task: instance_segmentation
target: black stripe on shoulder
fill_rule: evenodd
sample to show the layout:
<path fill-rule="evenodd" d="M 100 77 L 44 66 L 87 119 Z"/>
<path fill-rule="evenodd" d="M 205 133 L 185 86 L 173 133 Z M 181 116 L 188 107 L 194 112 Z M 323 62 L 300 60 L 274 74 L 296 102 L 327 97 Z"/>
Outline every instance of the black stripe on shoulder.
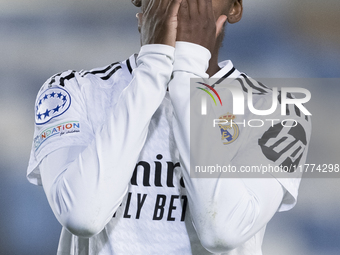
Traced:
<path fill-rule="evenodd" d="M 130 74 L 132 74 L 133 69 L 132 69 L 129 57 L 126 62 L 128 70 L 129 70 Z"/>
<path fill-rule="evenodd" d="M 242 87 L 243 91 L 247 93 L 248 93 L 248 91 L 244 84 L 242 79 L 240 78 L 235 79 L 239 82 Z"/>
<path fill-rule="evenodd" d="M 280 105 L 281 103 L 281 89 L 278 94 L 278 98 L 277 98 Z"/>
<path fill-rule="evenodd" d="M 295 112 L 297 116 L 301 117 L 301 113 L 299 109 L 295 104 L 294 106 Z"/>
<path fill-rule="evenodd" d="M 74 78 L 75 76 L 75 71 L 71 70 L 73 71 L 67 71 L 56 74 L 50 78 L 50 82 L 47 84 L 52 85 L 58 82 L 59 85 L 64 87 L 65 85 L 65 80 L 70 80 Z M 59 77 L 59 83 L 57 80 Z"/>
<path fill-rule="evenodd" d="M 116 67 L 108 74 L 108 75 L 104 77 L 99 77 L 103 80 L 107 80 L 118 70 L 122 68 L 120 65 Z"/>
<path fill-rule="evenodd" d="M 289 104 L 287 104 L 286 107 L 286 115 L 290 115 Z M 290 99 L 293 99 L 293 97 L 291 93 L 287 93 L 287 97 Z"/>
<path fill-rule="evenodd" d="M 277 98 L 279 103 L 282 104 L 281 99 L 281 92 L 282 94 L 281 89 L 278 94 L 278 98 Z M 290 115 L 289 106 L 287 103 L 286 108 L 286 115 Z M 289 93 L 287 93 L 287 97 L 291 99 L 293 99 L 292 95 Z"/>
<path fill-rule="evenodd" d="M 302 113 L 300 109 L 295 105 L 294 106 L 295 114 L 299 117 L 303 117 L 303 115 L 305 119 L 308 123 L 309 119 L 309 116 Z M 280 94 L 282 94 L 281 89 L 278 94 L 278 97 L 277 97 L 279 104 L 283 104 L 280 102 L 282 101 L 281 99 L 282 95 Z M 290 113 L 289 106 L 287 103 L 286 108 L 286 115 L 289 115 Z M 293 97 L 291 93 L 287 93 L 287 97 L 290 99 L 293 99 Z"/>
<path fill-rule="evenodd" d="M 64 87 L 65 85 L 65 80 L 69 80 L 75 77 L 75 71 L 72 71 L 70 74 L 64 77 L 61 77 L 60 80 L 60 85 Z"/>
<path fill-rule="evenodd" d="M 49 85 L 53 85 L 51 84 L 55 83 L 56 77 L 60 76 L 62 73 L 58 73 L 54 75 L 49 79 L 51 79 L 49 83 Z"/>
<path fill-rule="evenodd" d="M 82 78 L 83 77 L 89 74 L 95 74 L 93 75 L 100 74 L 104 74 L 108 71 L 114 66 L 118 64 L 119 64 L 119 62 L 115 62 L 101 69 L 95 69 L 81 73 Z"/>
<path fill-rule="evenodd" d="M 264 88 L 268 90 L 272 90 L 266 86 L 262 83 L 258 81 L 257 82 L 258 84 Z"/>
<path fill-rule="evenodd" d="M 248 85 L 259 92 L 260 93 L 256 93 L 262 95 L 264 94 L 266 94 L 269 93 L 265 90 L 259 87 L 255 86 L 245 74 L 241 74 L 241 75 L 245 80 Z"/>

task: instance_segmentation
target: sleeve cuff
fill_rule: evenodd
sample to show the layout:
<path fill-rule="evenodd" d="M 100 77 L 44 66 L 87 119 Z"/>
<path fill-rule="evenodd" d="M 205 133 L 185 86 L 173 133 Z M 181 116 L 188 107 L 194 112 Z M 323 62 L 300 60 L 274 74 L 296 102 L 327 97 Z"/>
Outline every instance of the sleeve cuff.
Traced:
<path fill-rule="evenodd" d="M 189 72 L 201 77 L 207 77 L 206 71 L 209 66 L 209 61 L 211 57 L 211 54 L 209 50 L 199 45 L 187 42 L 176 42 L 175 52 L 174 71 L 182 71 Z"/>
<path fill-rule="evenodd" d="M 154 54 L 165 55 L 169 60 L 170 58 L 172 64 L 174 62 L 175 48 L 171 46 L 167 45 L 159 44 L 150 44 L 146 45 L 143 45 L 141 48 L 137 58 L 137 65 L 139 65 L 139 59 L 145 56 L 145 55 Z"/>

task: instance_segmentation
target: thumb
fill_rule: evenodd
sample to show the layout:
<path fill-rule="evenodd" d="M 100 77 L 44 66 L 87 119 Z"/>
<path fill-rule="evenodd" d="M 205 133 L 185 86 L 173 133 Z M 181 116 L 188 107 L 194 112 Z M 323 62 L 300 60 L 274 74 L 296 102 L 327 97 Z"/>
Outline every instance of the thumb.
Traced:
<path fill-rule="evenodd" d="M 216 38 L 220 35 L 223 29 L 224 25 L 227 20 L 227 16 L 226 15 L 222 15 L 217 19 L 216 24 Z"/>

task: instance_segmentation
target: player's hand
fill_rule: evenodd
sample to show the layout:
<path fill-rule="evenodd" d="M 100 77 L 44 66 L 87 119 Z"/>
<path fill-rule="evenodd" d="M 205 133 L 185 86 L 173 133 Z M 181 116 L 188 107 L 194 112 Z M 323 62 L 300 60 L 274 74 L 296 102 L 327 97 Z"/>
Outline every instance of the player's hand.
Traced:
<path fill-rule="evenodd" d="M 137 16 L 138 20 L 138 24 L 141 35 L 141 45 L 150 44 L 164 44 L 169 45 L 175 47 L 176 38 L 177 30 L 177 17 L 179 8 L 182 0 L 151 0 L 146 2 L 144 7 L 142 1 L 142 7 L 143 13 L 138 13 Z"/>
<path fill-rule="evenodd" d="M 213 11 L 212 4 L 212 0 L 182 0 L 182 2 L 178 14 L 178 18 L 177 41 L 182 41 L 194 43 L 202 46 L 208 49 L 212 54 L 215 47 L 216 39 L 222 31 L 223 26 L 227 19 L 227 16 L 221 15 L 216 21 Z"/>

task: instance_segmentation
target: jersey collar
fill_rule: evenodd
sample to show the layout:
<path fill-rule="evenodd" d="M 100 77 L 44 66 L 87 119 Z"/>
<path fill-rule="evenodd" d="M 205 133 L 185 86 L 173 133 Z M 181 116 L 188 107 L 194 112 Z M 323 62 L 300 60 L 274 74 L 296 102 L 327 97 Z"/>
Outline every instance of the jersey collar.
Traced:
<path fill-rule="evenodd" d="M 130 73 L 131 75 L 134 69 L 135 69 L 137 65 L 136 63 L 136 59 L 138 55 L 139 54 L 134 54 L 130 56 L 126 61 L 126 65 Z"/>
<path fill-rule="evenodd" d="M 215 74 L 210 78 L 212 78 L 219 79 L 211 86 L 214 87 L 225 81 L 224 84 L 230 82 L 236 78 L 241 74 L 234 66 L 232 62 L 233 61 L 227 60 L 222 62 L 221 62 L 218 64 L 221 69 Z M 225 80 L 228 78 L 228 79 L 226 82 Z"/>

